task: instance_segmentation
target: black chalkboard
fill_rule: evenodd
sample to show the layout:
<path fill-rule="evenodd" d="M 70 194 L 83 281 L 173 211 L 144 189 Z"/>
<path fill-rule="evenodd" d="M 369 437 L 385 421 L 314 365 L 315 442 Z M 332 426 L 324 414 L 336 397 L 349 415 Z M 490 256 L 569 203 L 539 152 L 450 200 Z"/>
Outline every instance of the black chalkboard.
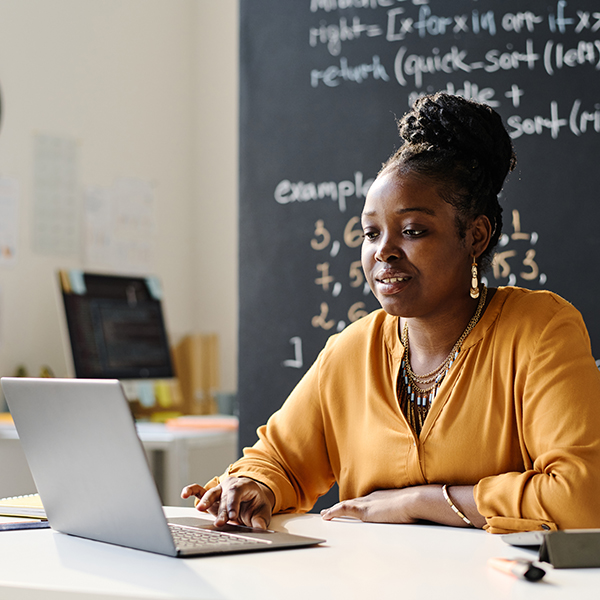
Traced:
<path fill-rule="evenodd" d="M 584 315 L 596 353 L 600 355 L 600 315 L 596 307 L 599 295 L 600 229 L 600 11 L 597 0 L 540 1 L 524 0 L 241 0 L 240 298 L 239 391 L 242 447 L 256 441 L 255 429 L 280 406 L 331 335 L 378 303 L 363 285 L 357 221 L 370 180 L 399 142 L 395 122 L 419 94 L 445 90 L 489 102 L 503 116 L 515 145 L 519 164 L 504 188 L 502 200 L 505 224 L 495 268 L 486 274 L 489 286 L 513 284 L 536 289 L 549 288 L 572 302 Z"/>

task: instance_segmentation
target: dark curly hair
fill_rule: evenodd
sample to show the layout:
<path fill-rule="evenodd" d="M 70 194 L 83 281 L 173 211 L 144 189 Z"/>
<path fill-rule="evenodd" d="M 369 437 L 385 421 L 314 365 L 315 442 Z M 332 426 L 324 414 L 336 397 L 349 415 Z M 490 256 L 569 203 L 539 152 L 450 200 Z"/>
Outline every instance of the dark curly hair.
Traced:
<path fill-rule="evenodd" d="M 479 258 L 480 265 L 484 268 L 488 266 L 502 230 L 502 209 L 497 199 L 506 177 L 517 163 L 512 143 L 499 115 L 490 106 L 442 92 L 417 99 L 411 111 L 404 115 L 398 122 L 399 133 L 404 143 L 388 160 L 383 166 L 382 171 L 392 169 L 402 175 L 415 175 L 433 183 L 442 198 L 456 209 L 459 236 L 464 238 L 469 222 L 480 215 L 486 215 L 492 226 L 492 235 L 488 246 Z"/>

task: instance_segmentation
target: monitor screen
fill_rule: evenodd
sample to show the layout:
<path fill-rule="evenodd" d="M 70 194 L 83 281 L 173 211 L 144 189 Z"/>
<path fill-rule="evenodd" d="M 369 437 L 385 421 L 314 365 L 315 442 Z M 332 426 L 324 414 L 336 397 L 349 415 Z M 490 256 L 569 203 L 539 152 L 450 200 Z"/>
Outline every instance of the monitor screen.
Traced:
<path fill-rule="evenodd" d="M 81 378 L 153 379 L 173 377 L 173 369 L 162 309 L 160 287 L 155 278 L 131 277 L 85 273 L 80 271 L 60 271 L 59 278 L 69 341 L 75 376 Z"/>

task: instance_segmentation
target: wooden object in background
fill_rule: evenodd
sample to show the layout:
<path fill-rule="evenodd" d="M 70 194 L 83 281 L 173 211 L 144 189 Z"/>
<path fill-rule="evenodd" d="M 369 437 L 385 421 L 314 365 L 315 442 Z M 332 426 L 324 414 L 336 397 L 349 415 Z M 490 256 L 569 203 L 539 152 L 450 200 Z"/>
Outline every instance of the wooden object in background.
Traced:
<path fill-rule="evenodd" d="M 173 354 L 176 372 L 180 383 L 183 400 L 183 413 L 188 414 L 214 414 L 218 412 L 216 397 L 216 392 L 219 386 L 218 347 L 218 336 L 214 334 L 192 334 L 184 337 L 174 349 Z"/>

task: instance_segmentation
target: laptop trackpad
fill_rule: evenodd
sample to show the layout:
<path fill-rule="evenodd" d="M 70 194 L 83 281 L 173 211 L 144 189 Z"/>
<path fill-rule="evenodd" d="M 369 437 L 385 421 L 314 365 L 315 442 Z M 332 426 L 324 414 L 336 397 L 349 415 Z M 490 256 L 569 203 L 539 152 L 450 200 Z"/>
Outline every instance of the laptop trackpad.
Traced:
<path fill-rule="evenodd" d="M 231 524 L 229 523 L 222 527 L 216 527 L 212 520 L 195 517 L 175 517 L 167 519 L 169 523 L 182 526 L 193 527 L 214 531 L 243 534 L 254 533 L 258 533 L 263 534 L 268 533 L 272 533 L 271 531 L 258 528 L 254 528 L 240 525 Z"/>

